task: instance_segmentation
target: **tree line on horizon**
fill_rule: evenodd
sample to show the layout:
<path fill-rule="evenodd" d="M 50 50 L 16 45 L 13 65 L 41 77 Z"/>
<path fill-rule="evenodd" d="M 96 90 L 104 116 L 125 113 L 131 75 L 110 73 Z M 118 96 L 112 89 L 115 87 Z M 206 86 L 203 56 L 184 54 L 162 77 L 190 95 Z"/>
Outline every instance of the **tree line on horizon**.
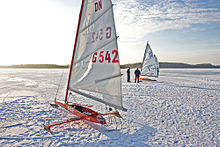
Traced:
<path fill-rule="evenodd" d="M 159 67 L 162 68 L 220 68 L 220 65 L 213 65 L 209 63 L 199 64 L 192 65 L 194 64 L 179 63 L 163 62 L 159 62 Z M 142 64 L 143 63 L 134 63 L 132 64 L 127 64 L 121 65 L 122 70 L 124 68 L 141 68 Z"/>
<path fill-rule="evenodd" d="M 160 68 L 220 68 L 220 65 L 213 65 L 208 63 L 204 64 L 195 64 L 195 65 L 183 63 L 178 63 L 164 62 L 160 62 L 159 65 Z M 23 64 L 19 65 L 11 65 L 3 66 L 5 65 L 0 66 L 0 68 L 70 68 L 70 65 L 65 65 L 49 64 Z M 126 68 L 141 68 L 141 63 L 133 63 L 129 64 L 125 64 L 119 66 L 123 69 Z"/>
<path fill-rule="evenodd" d="M 19 65 L 9 65 L 3 66 L 5 65 L 0 66 L 0 68 L 67 68 L 71 67 L 68 65 L 64 65 L 50 64 L 21 64 Z"/>

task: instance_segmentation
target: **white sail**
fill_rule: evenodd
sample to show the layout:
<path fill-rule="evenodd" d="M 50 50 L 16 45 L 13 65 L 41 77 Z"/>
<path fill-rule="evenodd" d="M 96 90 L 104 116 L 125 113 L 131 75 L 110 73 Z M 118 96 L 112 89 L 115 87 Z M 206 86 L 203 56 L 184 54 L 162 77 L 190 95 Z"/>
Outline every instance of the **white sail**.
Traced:
<path fill-rule="evenodd" d="M 141 76 L 156 77 L 160 76 L 159 75 L 159 64 L 156 56 L 154 55 L 150 46 L 148 42 L 145 50 L 145 53 L 143 59 L 141 72 Z"/>
<path fill-rule="evenodd" d="M 71 73 L 69 85 L 69 90 L 106 104 L 125 111 L 127 110 L 122 106 L 121 74 L 118 53 L 117 38 L 115 27 L 113 12 L 113 6 L 111 0 L 84 0 L 82 8 L 81 18 L 80 19 L 78 32 L 74 57 Z M 86 91 L 95 92 L 101 94 L 101 97 L 96 97 L 91 95 Z"/>

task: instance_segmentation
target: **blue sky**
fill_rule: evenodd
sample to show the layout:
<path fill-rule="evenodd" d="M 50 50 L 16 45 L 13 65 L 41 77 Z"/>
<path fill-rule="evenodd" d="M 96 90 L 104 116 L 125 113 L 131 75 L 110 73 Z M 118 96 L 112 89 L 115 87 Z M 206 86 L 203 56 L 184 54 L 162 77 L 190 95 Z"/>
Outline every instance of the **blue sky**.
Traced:
<path fill-rule="evenodd" d="M 220 54 L 220 1 L 216 0 L 215 1 L 191 0 L 179 1 L 181 0 L 133 0 L 129 3 L 125 0 L 115 0 L 116 5 L 116 9 L 115 13 L 119 13 L 121 15 L 116 15 L 117 25 L 119 36 L 128 30 L 131 33 L 127 36 L 122 36 L 121 41 L 123 45 L 125 40 L 127 40 L 127 47 L 129 51 L 138 50 L 137 53 L 138 57 L 133 55 L 127 57 L 137 61 L 143 53 L 140 48 L 144 48 L 144 45 L 148 39 L 154 52 L 158 57 L 159 61 L 178 62 L 182 62 L 195 64 L 200 63 L 207 63 L 220 64 L 220 58 L 218 57 Z M 129 28 L 122 27 L 127 25 Z M 133 44 L 137 44 L 135 48 Z M 133 38 L 132 35 L 136 35 Z"/>
<path fill-rule="evenodd" d="M 154 53 L 156 54 L 160 62 L 181 62 L 193 64 L 204 63 L 220 64 L 220 0 L 112 0 L 114 4 L 114 11 L 117 34 L 119 37 L 118 41 L 119 51 L 119 55 L 121 64 L 141 62 L 143 57 L 144 51 L 147 41 L 149 41 Z M 71 55 L 74 43 L 75 33 L 78 20 L 78 16 L 81 2 L 78 0 L 6 0 L 0 2 L 0 65 L 17 64 L 69 64 L 71 59 Z"/>

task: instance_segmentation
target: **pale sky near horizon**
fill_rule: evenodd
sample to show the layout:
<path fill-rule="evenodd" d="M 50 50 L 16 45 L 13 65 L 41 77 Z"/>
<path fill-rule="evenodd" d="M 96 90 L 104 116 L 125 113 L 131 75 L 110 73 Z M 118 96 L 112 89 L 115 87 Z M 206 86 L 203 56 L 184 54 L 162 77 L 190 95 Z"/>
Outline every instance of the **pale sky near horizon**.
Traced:
<path fill-rule="evenodd" d="M 220 65 L 220 0 L 112 0 L 114 4 L 114 11 L 116 27 L 118 37 L 119 56 L 121 64 L 141 62 L 143 57 L 144 52 L 147 41 L 149 41 L 152 49 L 160 62 L 180 62 L 193 64 L 206 63 L 211 63 L 215 65 Z M 0 0 L 0 65 L 23 64 L 70 64 L 73 49 L 78 18 L 81 2 L 80 0 Z"/>

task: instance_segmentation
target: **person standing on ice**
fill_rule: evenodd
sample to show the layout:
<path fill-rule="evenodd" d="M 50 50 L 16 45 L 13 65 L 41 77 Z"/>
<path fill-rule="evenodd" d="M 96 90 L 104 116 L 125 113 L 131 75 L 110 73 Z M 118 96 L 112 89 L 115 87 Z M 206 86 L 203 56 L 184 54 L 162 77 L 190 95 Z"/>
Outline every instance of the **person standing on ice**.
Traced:
<path fill-rule="evenodd" d="M 127 82 L 130 82 L 130 66 L 127 70 Z"/>
<path fill-rule="evenodd" d="M 137 68 L 135 71 L 135 84 L 137 79 L 138 84 L 139 82 L 139 78 L 141 73 L 139 69 Z"/>

